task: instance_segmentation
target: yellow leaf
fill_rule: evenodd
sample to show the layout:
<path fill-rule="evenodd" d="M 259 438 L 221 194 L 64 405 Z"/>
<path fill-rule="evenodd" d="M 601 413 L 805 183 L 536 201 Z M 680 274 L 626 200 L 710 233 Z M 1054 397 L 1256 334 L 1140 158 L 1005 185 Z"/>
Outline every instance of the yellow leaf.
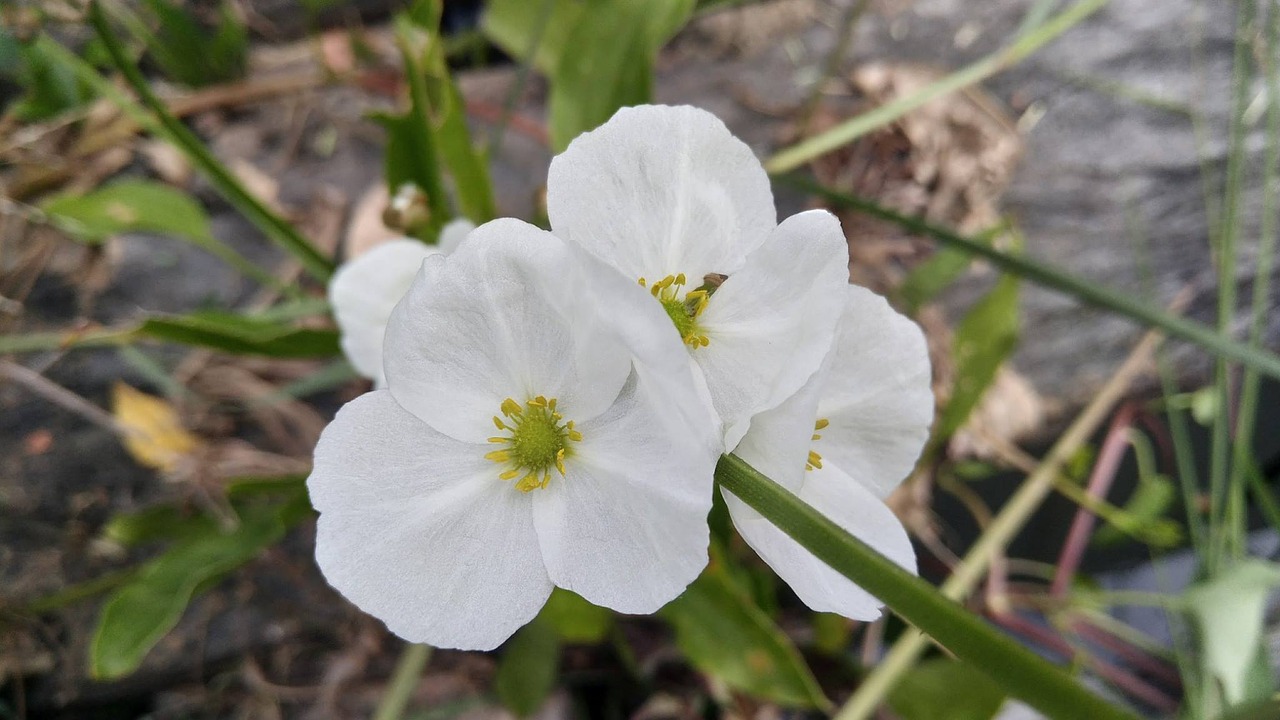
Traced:
<path fill-rule="evenodd" d="M 126 449 L 136 461 L 143 465 L 167 472 L 174 470 L 182 458 L 192 453 L 200 444 L 199 440 L 184 428 L 175 409 L 163 399 L 143 393 L 118 381 L 113 388 L 112 410 L 115 418 L 125 431 L 123 442 Z"/>

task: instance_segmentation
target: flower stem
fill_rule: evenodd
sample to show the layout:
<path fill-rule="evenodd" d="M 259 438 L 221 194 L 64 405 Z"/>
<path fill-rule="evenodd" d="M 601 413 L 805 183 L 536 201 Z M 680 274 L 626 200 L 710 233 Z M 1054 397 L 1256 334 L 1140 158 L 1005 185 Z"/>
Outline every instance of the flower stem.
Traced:
<path fill-rule="evenodd" d="M 326 281 L 334 269 L 333 261 L 323 255 L 287 221 L 275 213 L 250 193 L 226 166 L 218 160 L 195 134 L 173 115 L 151 89 L 135 62 L 129 58 L 112 28 L 100 3 L 96 0 L 88 5 L 88 20 L 95 30 L 113 64 L 132 88 L 150 114 L 140 112 L 119 92 L 103 92 L 151 132 L 173 143 L 190 161 L 204 172 L 213 186 L 235 207 L 274 241 L 296 258 L 311 275 Z M 98 90 L 111 86 L 94 69 L 74 56 L 64 52 L 58 55 L 73 59 L 68 65 L 80 78 Z M 50 41 L 47 45 L 61 47 Z"/>
<path fill-rule="evenodd" d="M 409 644 L 404 649 L 399 658 L 391 679 L 380 701 L 373 720 L 399 720 L 402 716 L 414 689 L 417 685 L 432 654 L 432 647 L 424 644 Z"/>
<path fill-rule="evenodd" d="M 716 469 L 716 480 L 831 567 L 886 603 L 895 613 L 924 632 L 963 661 L 985 672 L 1007 692 L 1053 718 L 1131 719 L 1136 716 L 1101 699 L 1025 647 L 1013 641 L 958 604 L 942 596 L 936 589 L 896 565 L 736 456 L 723 455 Z"/>

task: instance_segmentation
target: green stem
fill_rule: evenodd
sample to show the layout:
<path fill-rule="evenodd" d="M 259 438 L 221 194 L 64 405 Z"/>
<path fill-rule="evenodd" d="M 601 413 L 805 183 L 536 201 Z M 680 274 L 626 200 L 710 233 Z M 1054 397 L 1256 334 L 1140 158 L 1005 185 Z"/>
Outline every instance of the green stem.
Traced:
<path fill-rule="evenodd" d="M 222 163 L 218 161 L 198 137 L 173 115 L 151 89 L 146 79 L 127 55 L 111 27 L 100 2 L 96 0 L 88 5 L 88 18 L 116 68 L 132 88 L 141 102 L 151 113 L 142 124 L 153 132 L 164 137 L 185 153 L 188 159 L 205 173 L 213 186 L 235 207 L 275 242 L 297 259 L 309 273 L 321 280 L 326 280 L 333 274 L 334 262 L 324 256 L 288 222 L 273 212 L 249 192 Z M 71 66 L 78 76 L 97 87 L 107 84 L 94 69 L 71 54 Z M 132 117 L 139 118 L 139 112 L 121 105 Z M 107 93 L 111 98 L 119 103 L 120 93 Z M 65 57 L 71 53 L 59 53 Z"/>
<path fill-rule="evenodd" d="M 1261 347 L 1268 314 L 1271 278 L 1277 243 L 1277 226 L 1276 199 L 1280 189 L 1277 178 L 1280 173 L 1280 65 L 1275 57 L 1280 50 L 1280 6 L 1273 5 L 1267 19 L 1262 62 L 1266 85 L 1267 110 L 1266 117 L 1266 142 L 1264 154 L 1264 177 L 1262 191 L 1262 216 L 1252 297 L 1252 313 L 1248 342 L 1251 347 Z M 1256 475 L 1253 443 L 1258 409 L 1260 385 L 1258 373 L 1251 368 L 1245 371 L 1241 386 L 1240 403 L 1234 437 L 1234 453 L 1229 487 L 1237 488 L 1245 486 L 1245 475 Z M 1264 509 L 1275 510 L 1263 504 Z M 1264 497 L 1270 498 L 1269 490 Z"/>
<path fill-rule="evenodd" d="M 407 18 L 398 18 L 395 27 L 396 42 L 403 58 L 405 79 L 410 95 L 409 116 L 417 127 L 418 137 L 413 146 L 420 156 L 413 163 L 419 171 L 415 176 L 426 196 L 430 215 L 429 222 L 433 234 L 453 216 L 444 183 L 439 156 L 436 146 L 436 132 L 428 113 L 430 103 L 425 74 L 420 59 L 420 55 L 413 40 L 414 26 Z"/>
<path fill-rule="evenodd" d="M 1218 276 L 1217 329 L 1224 336 L 1229 334 L 1236 312 L 1236 245 L 1240 230 L 1240 204 L 1244 165 L 1245 139 L 1244 116 L 1248 99 L 1250 34 L 1253 22 L 1254 2 L 1238 3 L 1232 83 L 1233 101 L 1229 135 L 1229 146 L 1223 202 L 1222 225 L 1215 248 Z M 1233 499 L 1243 487 L 1243 482 L 1228 483 L 1232 417 L 1231 368 L 1226 359 L 1219 356 L 1214 369 L 1214 393 L 1218 407 L 1213 419 L 1210 453 L 1210 526 L 1214 531 L 1209 559 L 1210 570 L 1224 562 L 1228 554 L 1235 555 L 1242 551 L 1244 530 L 1239 513 L 1232 510 L 1236 505 Z"/>
<path fill-rule="evenodd" d="M 945 598 L 933 587 L 893 563 L 737 457 L 726 454 L 716 468 L 717 481 L 828 565 L 884 602 L 894 612 L 929 635 L 958 658 L 979 668 L 1007 692 L 1053 718 L 1135 718 L 1131 713 L 1113 706 L 1084 688 L 1061 671 L 952 601 Z"/>
<path fill-rule="evenodd" d="M 777 153 L 765 162 L 766 169 L 773 174 L 789 171 L 848 143 L 865 134 L 888 124 L 917 108 L 937 98 L 982 81 L 1018 63 L 1107 4 L 1107 0 L 1083 0 L 1018 38 L 1010 45 L 914 93 L 857 116 L 831 129 Z"/>
<path fill-rule="evenodd" d="M 1159 329 L 1171 336 L 1197 344 L 1219 356 L 1233 360 L 1273 378 L 1280 379 L 1280 357 L 1259 347 L 1235 341 L 1202 324 L 1186 320 L 1144 302 L 1089 282 L 1028 258 L 1009 254 L 925 221 L 897 213 L 874 202 L 839 192 L 798 176 L 788 175 L 778 179 L 821 198 L 834 206 L 850 209 L 896 224 L 911 232 L 930 237 L 942 244 L 984 259 L 1001 270 L 1020 276 L 1088 303 Z"/>
<path fill-rule="evenodd" d="M 405 647 L 401 654 L 389 683 L 379 703 L 373 720 L 399 720 L 403 715 L 414 689 L 418 684 L 432 653 L 431 646 L 420 644 L 410 644 Z"/>

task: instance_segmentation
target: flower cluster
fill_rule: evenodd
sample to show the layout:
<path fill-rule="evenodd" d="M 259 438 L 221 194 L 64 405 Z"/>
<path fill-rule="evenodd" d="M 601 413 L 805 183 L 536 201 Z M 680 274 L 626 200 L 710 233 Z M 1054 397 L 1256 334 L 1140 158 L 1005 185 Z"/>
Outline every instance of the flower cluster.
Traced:
<path fill-rule="evenodd" d="M 777 224 L 768 178 L 754 155 L 711 114 L 689 107 L 624 108 L 602 127 L 581 136 L 551 162 L 547 198 L 550 233 L 511 218 L 453 231 L 444 253 L 398 241 L 355 260 L 335 277 L 330 295 L 352 365 L 376 381 L 376 389 L 344 406 L 319 442 L 308 486 L 319 514 L 317 560 L 330 584 L 407 640 L 466 649 L 492 649 L 535 616 L 555 585 L 622 613 L 651 613 L 680 594 L 707 564 L 714 467 L 721 453 L 733 452 L 899 564 L 913 571 L 916 559 L 906 533 L 882 499 L 911 471 L 932 419 L 928 358 L 920 330 L 870 291 L 848 284 L 846 239 L 835 217 L 823 211 L 802 212 Z M 863 620 L 878 617 L 881 603 L 822 563 L 727 490 L 723 494 L 740 536 L 813 608 Z"/>

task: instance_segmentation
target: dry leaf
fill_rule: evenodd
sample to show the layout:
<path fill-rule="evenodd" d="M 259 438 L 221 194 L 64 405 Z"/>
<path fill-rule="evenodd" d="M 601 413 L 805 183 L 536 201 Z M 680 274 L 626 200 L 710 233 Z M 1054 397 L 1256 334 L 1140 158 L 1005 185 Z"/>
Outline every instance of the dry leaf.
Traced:
<path fill-rule="evenodd" d="M 199 448 L 201 442 L 183 427 L 177 411 L 163 399 L 143 393 L 121 382 L 117 382 L 113 387 L 112 402 L 112 413 L 124 432 L 123 443 L 127 451 L 140 464 L 166 472 L 176 469 L 183 458 L 191 454 Z"/>

